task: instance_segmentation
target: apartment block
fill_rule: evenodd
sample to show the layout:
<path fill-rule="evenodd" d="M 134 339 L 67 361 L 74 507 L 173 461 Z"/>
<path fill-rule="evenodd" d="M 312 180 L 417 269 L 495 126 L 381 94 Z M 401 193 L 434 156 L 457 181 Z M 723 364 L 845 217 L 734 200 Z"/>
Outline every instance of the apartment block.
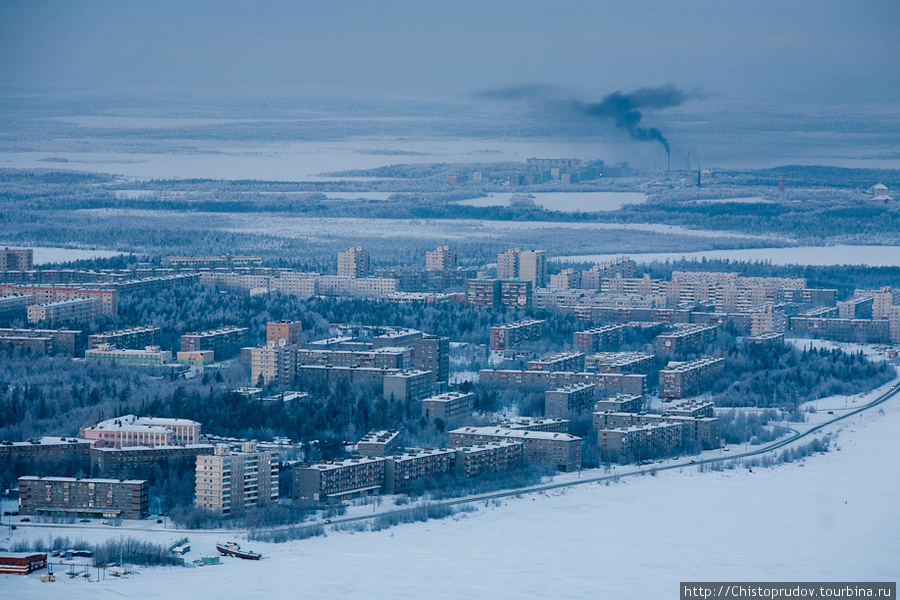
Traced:
<path fill-rule="evenodd" d="M 618 394 L 595 401 L 594 410 L 600 412 L 634 413 L 639 412 L 643 409 L 644 400 L 642 395 L 632 394 Z"/>
<path fill-rule="evenodd" d="M 288 345 L 282 340 L 267 342 L 265 347 L 252 348 L 250 352 L 251 378 L 251 384 L 255 385 L 261 382 L 265 385 L 273 384 L 278 385 L 287 385 L 293 383 L 298 378 L 297 358 L 298 350 L 296 345 Z"/>
<path fill-rule="evenodd" d="M 714 325 L 687 324 L 677 328 L 672 331 L 661 334 L 654 340 L 658 353 L 692 353 L 701 352 L 710 343 L 715 340 L 718 333 L 718 327 Z"/>
<path fill-rule="evenodd" d="M 89 452 L 94 441 L 81 438 L 72 438 L 44 436 L 32 440 L 15 442 L 3 441 L 0 445 L 0 463 L 11 465 L 22 463 L 67 463 L 83 465 L 86 469 L 89 460 Z"/>
<path fill-rule="evenodd" d="M 585 357 L 584 370 L 590 372 L 626 374 L 635 373 L 648 373 L 652 365 L 653 355 L 640 352 L 606 352 L 589 355 Z"/>
<path fill-rule="evenodd" d="M 837 303 L 838 308 L 839 318 L 844 319 L 872 319 L 873 315 L 874 295 L 866 295 L 864 296 L 856 297 L 843 301 Z"/>
<path fill-rule="evenodd" d="M 362 367 L 394 369 L 405 369 L 413 367 L 413 349 L 408 347 L 382 347 L 377 349 L 359 350 L 323 350 L 297 349 L 297 365 L 357 366 Z"/>
<path fill-rule="evenodd" d="M 434 419 L 438 418 L 443 420 L 470 417 L 474 409 L 474 393 L 450 392 L 424 398 L 421 402 L 422 416 L 427 419 Z"/>
<path fill-rule="evenodd" d="M 340 383 L 365 385 L 383 389 L 386 376 L 399 372 L 397 370 L 369 367 L 318 365 L 298 365 L 296 371 L 298 384 L 304 386 L 311 386 L 322 385 L 329 386 Z M 427 377 L 431 379 L 431 373 Z"/>
<path fill-rule="evenodd" d="M 4 248 L 0 250 L 0 271 L 25 271 L 33 269 L 33 249 L 16 249 Z"/>
<path fill-rule="evenodd" d="M 570 424 L 570 420 L 561 418 L 523 417 L 504 417 L 497 422 L 496 426 L 508 429 L 562 433 L 568 433 Z"/>
<path fill-rule="evenodd" d="M 387 330 L 372 337 L 372 348 L 393 347 L 409 347 L 413 345 L 415 341 L 420 339 L 425 335 L 422 331 L 408 328 L 397 327 L 393 328 L 388 328 Z"/>
<path fill-rule="evenodd" d="M 497 427 L 463 427 L 449 432 L 450 444 L 454 446 L 474 445 L 494 441 L 515 441 L 523 443 L 523 454 L 526 461 L 533 464 L 549 466 L 568 472 L 581 469 L 581 438 L 564 433 L 555 433 L 539 431 L 506 429 Z"/>
<path fill-rule="evenodd" d="M 87 321 L 95 319 L 101 315 L 99 298 L 80 298 L 76 299 L 58 301 L 45 304 L 35 304 L 27 307 L 27 323 L 34 323 L 46 322 L 52 325 L 58 323 L 66 322 Z"/>
<path fill-rule="evenodd" d="M 0 284 L 0 296 L 21 295 L 32 295 L 36 304 L 43 305 L 78 299 L 93 298 L 99 300 L 99 314 L 105 316 L 115 316 L 117 312 L 118 291 L 114 289 L 98 289 L 61 284 L 57 285 L 32 285 Z"/>
<path fill-rule="evenodd" d="M 456 449 L 456 473 L 471 478 L 491 473 L 504 471 L 519 467 L 524 459 L 524 443 L 510 440 L 504 440 L 472 445 Z"/>
<path fill-rule="evenodd" d="M 18 479 L 19 487 L 19 512 L 23 515 L 51 515 L 66 514 L 76 516 L 136 519 L 141 519 L 149 516 L 148 485 L 146 480 L 93 479 L 87 478 L 22 476 Z"/>
<path fill-rule="evenodd" d="M 548 371 L 566 371 L 583 372 L 585 369 L 585 355 L 580 352 L 563 352 L 550 355 L 543 358 L 529 361 L 527 364 L 527 370 Z"/>
<path fill-rule="evenodd" d="M 11 347 L 20 349 L 29 352 L 49 355 L 53 353 L 53 339 L 48 337 L 26 336 L 6 336 L 0 336 L 0 347 Z"/>
<path fill-rule="evenodd" d="M 431 371 L 434 375 L 436 382 L 448 383 L 450 373 L 450 338 L 425 334 L 412 342 L 414 363 L 414 367 L 419 370 Z"/>
<path fill-rule="evenodd" d="M 550 289 L 559 290 L 577 289 L 582 287 L 582 274 L 570 268 L 568 269 L 564 269 L 559 273 L 550 275 L 549 280 L 549 285 Z"/>
<path fill-rule="evenodd" d="M 161 417 L 138 417 L 134 415 L 126 415 L 110 419 L 80 429 L 79 435 L 84 439 L 101 442 L 97 446 L 105 447 L 152 446 L 191 445 L 200 443 L 201 424 L 193 420 Z"/>
<path fill-rule="evenodd" d="M 683 432 L 683 425 L 675 422 L 661 422 L 604 429 L 600 429 L 597 434 L 601 460 L 612 462 L 631 462 L 671 455 L 681 447 Z"/>
<path fill-rule="evenodd" d="M 364 278 L 369 276 L 370 272 L 370 253 L 360 246 L 348 248 L 348 251 L 342 251 L 338 253 L 338 276 L 357 278 Z"/>
<path fill-rule="evenodd" d="M 697 359 L 685 362 L 670 361 L 667 367 L 659 372 L 659 397 L 664 398 L 680 399 L 698 394 L 719 374 L 724 370 L 724 358 L 701 357 Z"/>
<path fill-rule="evenodd" d="M 216 329 L 198 332 L 193 332 L 182 335 L 180 339 L 180 351 L 189 351 L 210 350 L 214 351 L 216 360 L 223 360 L 234 356 L 239 352 L 241 347 L 246 345 L 249 333 L 249 327 L 225 326 Z"/>
<path fill-rule="evenodd" d="M 399 448 L 399 439 L 400 435 L 399 431 L 391 430 L 378 430 L 368 432 L 357 444 L 357 451 L 364 456 L 385 456 L 395 453 Z"/>
<path fill-rule="evenodd" d="M 617 296 L 635 296 L 639 297 L 658 296 L 666 296 L 666 282 L 659 279 L 653 279 L 648 274 L 640 278 L 617 276 L 600 278 L 599 288 L 602 293 Z"/>
<path fill-rule="evenodd" d="M 491 347 L 491 351 L 502 351 L 515 348 L 526 342 L 539 340 L 543 333 L 543 327 L 547 321 L 530 319 L 522 321 L 495 326 L 490 327 Z"/>
<path fill-rule="evenodd" d="M 467 279 L 465 287 L 466 303 L 471 306 L 493 308 L 500 305 L 500 281 L 497 279 L 479 278 L 477 279 Z"/>
<path fill-rule="evenodd" d="M 613 278 L 617 276 L 624 278 L 634 278 L 636 271 L 636 262 L 626 257 L 621 257 L 599 265 L 595 265 L 590 269 L 582 272 L 581 277 L 582 283 L 581 287 L 585 289 L 601 289 L 601 283 L 604 278 Z"/>
<path fill-rule="evenodd" d="M 267 322 L 266 337 L 267 342 L 282 340 L 288 345 L 292 345 L 301 346 L 302 328 L 302 322 L 298 321 L 281 321 L 277 322 Z"/>
<path fill-rule="evenodd" d="M 796 337 L 804 338 L 825 339 L 842 342 L 867 343 L 888 343 L 891 339 L 891 321 L 887 319 L 857 319 L 823 318 L 804 316 L 798 316 L 789 318 L 790 332 Z"/>
<path fill-rule="evenodd" d="M 573 335 L 573 344 L 578 351 L 588 354 L 610 350 L 617 350 L 622 344 L 624 340 L 625 325 L 608 325 L 575 332 Z"/>
<path fill-rule="evenodd" d="M 121 448 L 109 447 L 95 447 L 90 449 L 91 474 L 96 477 L 113 477 L 144 478 L 149 477 L 151 469 L 156 467 L 165 472 L 179 463 L 185 461 L 195 462 L 197 456 L 202 455 L 213 454 L 215 447 L 211 444 L 190 444 L 188 445 L 162 446 L 133 446 Z"/>
<path fill-rule="evenodd" d="M 321 463 L 308 466 L 293 467 L 293 498 L 295 502 L 324 504 L 330 502 L 339 502 L 355 497 L 379 493 L 385 487 L 385 457 L 362 457 L 338 461 Z"/>
<path fill-rule="evenodd" d="M 597 385 L 593 384 L 578 383 L 551 389 L 545 392 L 545 405 L 544 414 L 548 417 L 563 417 L 572 412 L 578 412 L 589 409 L 594 405 Z"/>
<path fill-rule="evenodd" d="M 134 366 L 163 366 L 172 362 L 172 352 L 167 350 L 160 350 L 159 346 L 147 346 L 143 349 L 118 349 L 109 345 L 98 345 L 100 346 L 85 351 L 85 360 Z"/>
<path fill-rule="evenodd" d="M 426 271 L 439 271 L 454 270 L 458 268 L 457 259 L 457 253 L 448 246 L 439 246 L 433 251 L 426 251 Z"/>
<path fill-rule="evenodd" d="M 751 311 L 751 326 L 750 331 L 751 335 L 760 335 L 766 333 L 784 333 L 787 321 L 784 311 L 777 309 L 772 305 L 768 305 Z"/>
<path fill-rule="evenodd" d="M 217 444 L 213 454 L 197 456 L 195 494 L 195 506 L 223 515 L 264 504 L 277 501 L 279 494 L 279 460 L 277 451 L 259 450 L 254 442 L 243 442 L 240 451 L 234 451 L 226 444 Z"/>
<path fill-rule="evenodd" d="M 708 417 L 714 417 L 714 403 L 710 401 L 694 400 L 671 405 L 665 409 L 663 414 L 667 416 L 673 416 L 697 418 Z"/>
<path fill-rule="evenodd" d="M 148 346 L 158 346 L 160 343 L 160 328 L 150 325 L 111 331 L 88 336 L 88 347 L 92 349 L 102 346 L 111 346 L 120 349 L 142 349 Z"/>
<path fill-rule="evenodd" d="M 385 493 L 392 494 L 407 492 L 430 479 L 450 474 L 455 466 L 457 451 L 452 449 L 424 449 L 395 454 L 386 457 L 385 464 Z"/>
<path fill-rule="evenodd" d="M 529 309 L 532 305 L 532 299 L 533 283 L 529 280 L 523 280 L 500 280 L 500 304 L 511 308 L 522 309 Z"/>
<path fill-rule="evenodd" d="M 384 375 L 383 394 L 385 398 L 393 398 L 402 402 L 408 402 L 419 401 L 433 394 L 434 386 L 433 372 L 411 369 L 392 373 Z"/>
<path fill-rule="evenodd" d="M 52 352 L 56 354 L 72 356 L 78 357 L 83 355 L 86 345 L 86 337 L 83 331 L 79 330 L 65 329 L 31 329 L 9 328 L 0 328 L 0 337 L 39 337 L 50 338 L 52 341 Z"/>
<path fill-rule="evenodd" d="M 203 268 L 230 267 L 244 267 L 253 265 L 262 266 L 262 261 L 261 257 L 255 256 L 242 256 L 222 255 L 220 256 L 167 256 L 163 258 L 163 264 L 167 265 L 173 268 L 186 268 L 190 269 Z"/>
<path fill-rule="evenodd" d="M 595 383 L 598 387 L 598 392 L 606 394 L 627 393 L 642 395 L 646 392 L 647 380 L 647 375 L 641 374 L 594 373 L 582 372 L 521 370 L 503 369 L 484 369 L 479 372 L 479 382 L 487 386 L 519 387 L 544 390 L 574 383 Z"/>
<path fill-rule="evenodd" d="M 27 310 L 28 306 L 33 305 L 35 301 L 34 296 L 29 294 L 20 295 L 0 296 L 0 317 L 10 318 L 23 317 L 27 317 Z"/>

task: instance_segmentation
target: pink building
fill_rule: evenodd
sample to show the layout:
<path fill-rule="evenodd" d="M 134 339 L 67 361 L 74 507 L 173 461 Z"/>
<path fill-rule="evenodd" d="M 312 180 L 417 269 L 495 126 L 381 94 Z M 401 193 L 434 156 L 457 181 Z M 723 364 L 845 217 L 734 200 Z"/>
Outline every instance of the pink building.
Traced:
<path fill-rule="evenodd" d="M 201 423 L 186 419 L 147 417 L 137 417 L 133 415 L 126 415 L 118 418 L 111 419 L 80 429 L 81 437 L 90 440 L 99 440 L 102 447 L 155 446 L 186 445 L 200 443 Z"/>

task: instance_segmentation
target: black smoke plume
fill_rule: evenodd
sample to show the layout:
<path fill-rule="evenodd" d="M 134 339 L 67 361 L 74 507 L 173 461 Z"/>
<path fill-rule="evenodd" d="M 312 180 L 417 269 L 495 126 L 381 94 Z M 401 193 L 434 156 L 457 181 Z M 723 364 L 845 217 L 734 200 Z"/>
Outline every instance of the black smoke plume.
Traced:
<path fill-rule="evenodd" d="M 668 154 L 670 150 L 668 141 L 656 127 L 645 127 L 641 125 L 643 117 L 641 110 L 650 109 L 662 109 L 675 107 L 683 103 L 689 97 L 685 93 L 671 85 L 666 86 L 642 88 L 630 93 L 617 91 L 606 96 L 599 102 L 595 103 L 574 102 L 574 107 L 590 117 L 612 120 L 617 127 L 627 132 L 632 139 L 639 141 L 656 141 L 662 144 Z"/>

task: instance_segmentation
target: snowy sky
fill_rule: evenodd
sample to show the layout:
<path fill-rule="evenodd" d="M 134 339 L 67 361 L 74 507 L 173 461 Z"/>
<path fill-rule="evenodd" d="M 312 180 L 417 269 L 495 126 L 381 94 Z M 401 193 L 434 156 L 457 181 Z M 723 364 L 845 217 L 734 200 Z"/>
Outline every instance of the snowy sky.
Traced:
<path fill-rule="evenodd" d="M 611 2 L 606 0 L 492 0 L 291 1 L 165 0 L 143 3 L 115 0 L 3 0 L 0 5 L 0 86 L 17 83 L 109 84 L 219 88 L 297 86 L 313 91 L 369 92 L 426 95 L 466 95 L 493 88 L 527 84 L 557 85 L 575 94 L 593 94 L 667 83 L 712 94 L 765 94 L 798 100 L 858 97 L 882 101 L 900 93 L 900 4 L 895 0 L 759 0 L 738 3 L 704 0 Z"/>

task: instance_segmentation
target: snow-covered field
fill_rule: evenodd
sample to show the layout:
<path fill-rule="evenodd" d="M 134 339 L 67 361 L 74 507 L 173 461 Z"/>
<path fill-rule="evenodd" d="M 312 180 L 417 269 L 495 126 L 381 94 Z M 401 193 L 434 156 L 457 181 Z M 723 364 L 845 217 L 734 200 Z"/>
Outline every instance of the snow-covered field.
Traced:
<path fill-rule="evenodd" d="M 833 245 L 835 246 L 803 246 L 799 247 L 717 250 L 693 252 L 672 252 L 637 254 L 630 254 L 631 259 L 644 263 L 658 261 L 675 260 L 728 259 L 736 261 L 767 261 L 777 265 L 796 264 L 819 266 L 850 265 L 887 266 L 900 266 L 900 246 L 865 246 Z M 559 257 L 560 260 L 584 262 L 601 262 L 614 259 L 615 254 L 599 254 Z"/>
<path fill-rule="evenodd" d="M 900 435 L 900 400 L 894 398 L 883 406 L 836 425 L 836 450 L 777 468 L 700 473 L 693 467 L 623 480 L 609 485 L 593 484 L 480 504 L 477 511 L 445 520 L 401 526 L 375 533 L 329 533 L 327 537 L 283 544 L 243 543 L 266 556 L 260 563 L 226 558 L 223 565 L 198 568 L 148 568 L 122 579 L 95 582 L 61 577 L 54 584 L 42 584 L 36 576 L 0 576 L 2 597 L 22 599 L 171 598 L 531 598 L 674 598 L 680 581 L 811 581 L 896 581 L 900 571 L 900 523 L 895 502 L 900 492 Z M 70 535 L 96 541 L 110 534 L 110 528 L 48 528 L 32 525 L 13 532 L 14 536 Z M 188 533 L 192 550 L 187 559 L 214 554 L 213 542 L 230 537 L 226 534 Z M 139 534 L 164 544 L 180 538 L 181 532 L 161 531 Z M 114 537 L 130 534 L 126 529 L 112 531 Z"/>
<path fill-rule="evenodd" d="M 534 197 L 534 203 L 548 210 L 567 212 L 588 212 L 611 211 L 617 210 L 627 204 L 640 204 L 646 201 L 647 195 L 637 192 L 538 192 L 529 194 Z M 488 196 L 459 201 L 458 204 L 478 207 L 497 206 L 509 206 L 509 201 L 515 193 L 496 193 Z"/>

